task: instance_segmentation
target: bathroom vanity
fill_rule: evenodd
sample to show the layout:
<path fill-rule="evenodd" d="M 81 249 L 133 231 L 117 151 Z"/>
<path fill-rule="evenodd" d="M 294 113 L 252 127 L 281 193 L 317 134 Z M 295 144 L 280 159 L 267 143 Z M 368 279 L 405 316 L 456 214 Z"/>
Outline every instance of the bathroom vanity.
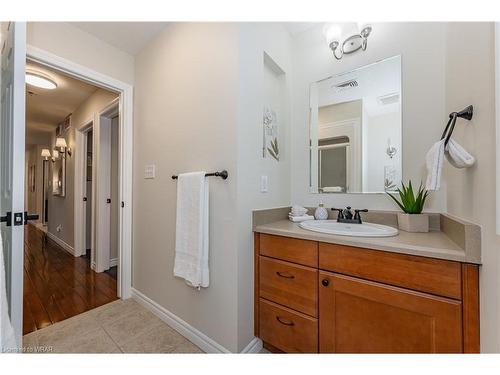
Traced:
<path fill-rule="evenodd" d="M 254 212 L 255 288 L 255 333 L 269 350 L 293 353 L 479 353 L 479 294 L 480 228 L 472 224 L 458 221 L 445 215 L 436 215 L 432 218 L 434 230 L 428 233 L 401 233 L 397 237 L 381 238 L 361 238 L 324 234 L 307 231 L 281 217 L 287 209 Z"/>

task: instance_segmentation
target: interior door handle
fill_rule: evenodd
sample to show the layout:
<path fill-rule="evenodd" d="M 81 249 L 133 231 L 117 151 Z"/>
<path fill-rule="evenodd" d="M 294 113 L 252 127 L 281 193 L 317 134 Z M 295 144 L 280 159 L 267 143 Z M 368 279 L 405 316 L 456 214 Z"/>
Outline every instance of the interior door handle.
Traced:
<path fill-rule="evenodd" d="M 106 204 L 107 202 L 108 204 L 111 203 L 111 199 L 109 198 L 107 198 L 106 200 Z"/>
<path fill-rule="evenodd" d="M 7 212 L 5 216 L 1 216 L 0 218 L 0 222 L 5 222 L 7 227 L 12 225 L 12 212 Z"/>
<path fill-rule="evenodd" d="M 24 215 L 24 225 L 27 225 L 29 220 L 37 220 L 39 219 L 39 215 L 37 214 L 28 214 L 25 210 Z"/>

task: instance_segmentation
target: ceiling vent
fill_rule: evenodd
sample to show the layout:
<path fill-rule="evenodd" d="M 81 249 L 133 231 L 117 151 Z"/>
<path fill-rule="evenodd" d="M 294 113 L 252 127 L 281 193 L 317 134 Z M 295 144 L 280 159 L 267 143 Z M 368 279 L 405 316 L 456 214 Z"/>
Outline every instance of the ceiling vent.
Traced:
<path fill-rule="evenodd" d="M 378 97 L 378 101 L 380 105 L 388 105 L 392 104 L 399 103 L 399 93 L 392 93 L 390 94 L 389 94 Z"/>
<path fill-rule="evenodd" d="M 354 88 L 358 87 L 359 85 L 357 80 L 356 79 L 352 79 L 335 85 L 332 87 L 336 90 L 335 91 L 339 92 Z"/>

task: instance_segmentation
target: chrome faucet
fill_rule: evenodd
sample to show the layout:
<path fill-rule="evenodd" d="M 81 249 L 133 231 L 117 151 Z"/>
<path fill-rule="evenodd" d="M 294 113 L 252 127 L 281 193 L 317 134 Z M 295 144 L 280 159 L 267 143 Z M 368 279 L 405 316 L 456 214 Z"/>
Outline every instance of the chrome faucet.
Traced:
<path fill-rule="evenodd" d="M 362 224 L 362 222 L 360 212 L 368 212 L 368 210 L 366 209 L 355 209 L 353 214 L 350 206 L 348 206 L 344 209 L 332 208 L 330 209 L 334 211 L 338 211 L 338 213 L 337 222 L 344 223 L 358 224 Z"/>

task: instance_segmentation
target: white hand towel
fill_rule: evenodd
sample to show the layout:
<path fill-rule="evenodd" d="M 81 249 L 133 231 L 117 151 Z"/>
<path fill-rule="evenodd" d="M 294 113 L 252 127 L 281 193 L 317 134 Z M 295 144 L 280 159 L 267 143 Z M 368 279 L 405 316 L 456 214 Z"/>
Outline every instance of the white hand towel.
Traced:
<path fill-rule="evenodd" d="M 454 167 L 459 168 L 468 168 L 474 165 L 475 161 L 475 157 L 470 154 L 457 142 L 452 139 L 450 139 L 447 145 L 445 150 L 445 154 L 447 159 Z"/>
<path fill-rule="evenodd" d="M 205 176 L 205 171 L 188 173 L 179 175 L 177 183 L 176 239 L 174 273 L 175 276 L 184 278 L 187 284 L 196 288 L 205 287 L 209 287 L 209 224 L 208 220 L 209 216 L 209 187 L 208 180 Z"/>
<path fill-rule="evenodd" d="M 314 216 L 310 215 L 295 216 L 289 215 L 289 220 L 293 222 L 300 222 L 309 220 L 313 220 L 315 219 Z"/>
<path fill-rule="evenodd" d="M 326 193 L 343 192 L 343 187 L 339 186 L 330 186 L 328 187 L 323 187 L 322 190 L 325 194 Z"/>
<path fill-rule="evenodd" d="M 298 205 L 293 205 L 290 212 L 292 216 L 300 216 L 305 215 L 308 211 L 306 208 Z"/>
<path fill-rule="evenodd" d="M 1 230 L 0 233 L 0 352 L 10 352 L 15 351 L 18 346 L 16 342 L 14 331 L 13 327 L 10 320 L 8 310 L 8 305 L 6 291 L 6 280 L 4 258 L 2 237 L 1 236 Z"/>
<path fill-rule="evenodd" d="M 439 190 L 440 186 L 441 175 L 444 156 L 444 148 L 445 139 L 442 139 L 434 144 L 428 152 L 426 156 L 427 175 L 426 186 L 426 190 Z"/>

